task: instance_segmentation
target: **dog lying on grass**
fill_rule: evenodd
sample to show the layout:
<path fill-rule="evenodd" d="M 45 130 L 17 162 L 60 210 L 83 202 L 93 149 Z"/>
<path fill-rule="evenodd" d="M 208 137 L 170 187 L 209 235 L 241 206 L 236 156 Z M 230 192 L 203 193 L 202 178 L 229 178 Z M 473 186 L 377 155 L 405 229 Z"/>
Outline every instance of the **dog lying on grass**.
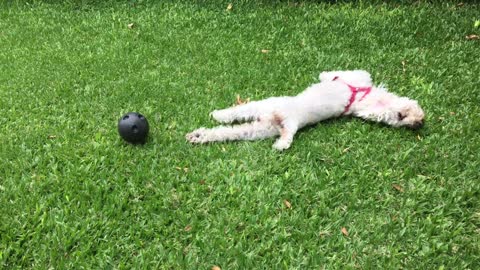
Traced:
<path fill-rule="evenodd" d="M 204 143 L 218 141 L 245 140 L 255 140 L 279 136 L 273 146 L 276 150 L 284 150 L 289 148 L 297 131 L 305 126 L 314 124 L 323 120 L 344 115 L 350 115 L 368 120 L 384 123 L 396 127 L 406 127 L 417 129 L 423 126 L 424 113 L 417 101 L 404 97 L 400 97 L 390 92 L 382 85 L 376 86 L 372 84 L 371 76 L 368 72 L 360 70 L 342 71 L 321 72 L 320 77 L 320 82 L 312 85 L 296 96 L 273 97 L 220 110 L 213 111 L 211 115 L 215 120 L 223 124 L 229 124 L 240 123 L 236 125 L 220 126 L 208 129 L 200 128 L 186 135 L 186 139 L 192 143 Z"/>

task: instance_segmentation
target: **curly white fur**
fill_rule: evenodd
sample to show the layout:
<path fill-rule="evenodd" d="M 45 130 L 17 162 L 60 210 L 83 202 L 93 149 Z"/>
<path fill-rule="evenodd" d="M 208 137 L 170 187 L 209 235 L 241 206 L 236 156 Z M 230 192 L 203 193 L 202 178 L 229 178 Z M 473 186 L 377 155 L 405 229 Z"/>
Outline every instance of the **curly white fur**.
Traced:
<path fill-rule="evenodd" d="M 281 135 L 272 147 L 281 150 L 289 148 L 297 131 L 305 126 L 317 123 L 323 120 L 344 115 L 351 115 L 378 122 L 382 122 L 396 127 L 405 126 L 418 129 L 423 123 L 424 114 L 417 101 L 388 92 L 384 86 L 373 86 L 370 73 L 360 70 L 353 71 L 341 71 L 321 72 L 320 77 L 320 82 L 312 85 L 296 96 L 274 97 L 212 112 L 211 116 L 220 123 L 229 124 L 236 122 L 244 122 L 246 123 L 230 126 L 219 126 L 211 129 L 203 128 L 198 129 L 186 135 L 186 139 L 192 143 L 204 143 L 216 141 L 239 140 L 255 140 Z M 347 112 L 344 112 L 352 93 L 347 84 L 357 87 L 372 87 L 371 92 L 362 99 L 357 97 Z M 334 80 L 335 76 L 341 80 Z"/>

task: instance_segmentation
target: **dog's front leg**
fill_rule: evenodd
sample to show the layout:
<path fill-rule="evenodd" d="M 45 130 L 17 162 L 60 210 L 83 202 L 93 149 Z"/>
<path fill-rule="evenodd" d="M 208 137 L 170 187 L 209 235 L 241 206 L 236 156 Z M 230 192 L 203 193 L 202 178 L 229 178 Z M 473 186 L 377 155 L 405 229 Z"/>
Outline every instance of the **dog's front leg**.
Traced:
<path fill-rule="evenodd" d="M 268 120 L 259 120 L 257 121 L 231 126 L 220 126 L 209 129 L 203 128 L 198 129 L 186 135 L 187 140 L 192 143 L 205 143 L 217 141 L 251 140 L 263 139 L 276 136 L 279 132 L 277 128 Z"/>

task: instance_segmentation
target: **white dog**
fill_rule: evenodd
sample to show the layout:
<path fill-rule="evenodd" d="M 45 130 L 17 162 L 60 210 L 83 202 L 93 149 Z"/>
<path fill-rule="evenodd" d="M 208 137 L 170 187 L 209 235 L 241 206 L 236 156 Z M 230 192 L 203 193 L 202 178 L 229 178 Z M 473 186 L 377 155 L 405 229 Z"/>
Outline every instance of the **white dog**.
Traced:
<path fill-rule="evenodd" d="M 239 140 L 253 140 L 279 136 L 273 147 L 279 150 L 283 150 L 289 148 L 297 131 L 304 127 L 326 119 L 346 115 L 351 115 L 365 119 L 384 123 L 397 127 L 404 126 L 416 129 L 423 125 L 424 114 L 417 101 L 405 97 L 401 97 L 389 92 L 383 85 L 373 86 L 369 72 L 356 70 L 354 71 L 343 71 L 321 72 L 320 77 L 320 83 L 314 84 L 296 96 L 274 97 L 212 112 L 211 116 L 220 123 L 229 124 L 240 122 L 245 123 L 231 126 L 219 126 L 211 129 L 203 128 L 198 129 L 186 135 L 186 139 L 192 143 L 204 143 L 216 141 Z"/>

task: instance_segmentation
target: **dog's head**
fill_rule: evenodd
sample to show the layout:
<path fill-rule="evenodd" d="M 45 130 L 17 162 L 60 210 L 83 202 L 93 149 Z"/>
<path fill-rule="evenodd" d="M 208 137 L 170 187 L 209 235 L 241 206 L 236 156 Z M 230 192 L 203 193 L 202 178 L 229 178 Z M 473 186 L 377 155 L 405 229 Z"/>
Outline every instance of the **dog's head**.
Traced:
<path fill-rule="evenodd" d="M 417 101 L 413 100 L 403 97 L 393 107 L 390 114 L 389 124 L 396 127 L 407 127 L 413 129 L 418 129 L 422 127 L 424 122 L 424 113 Z"/>

